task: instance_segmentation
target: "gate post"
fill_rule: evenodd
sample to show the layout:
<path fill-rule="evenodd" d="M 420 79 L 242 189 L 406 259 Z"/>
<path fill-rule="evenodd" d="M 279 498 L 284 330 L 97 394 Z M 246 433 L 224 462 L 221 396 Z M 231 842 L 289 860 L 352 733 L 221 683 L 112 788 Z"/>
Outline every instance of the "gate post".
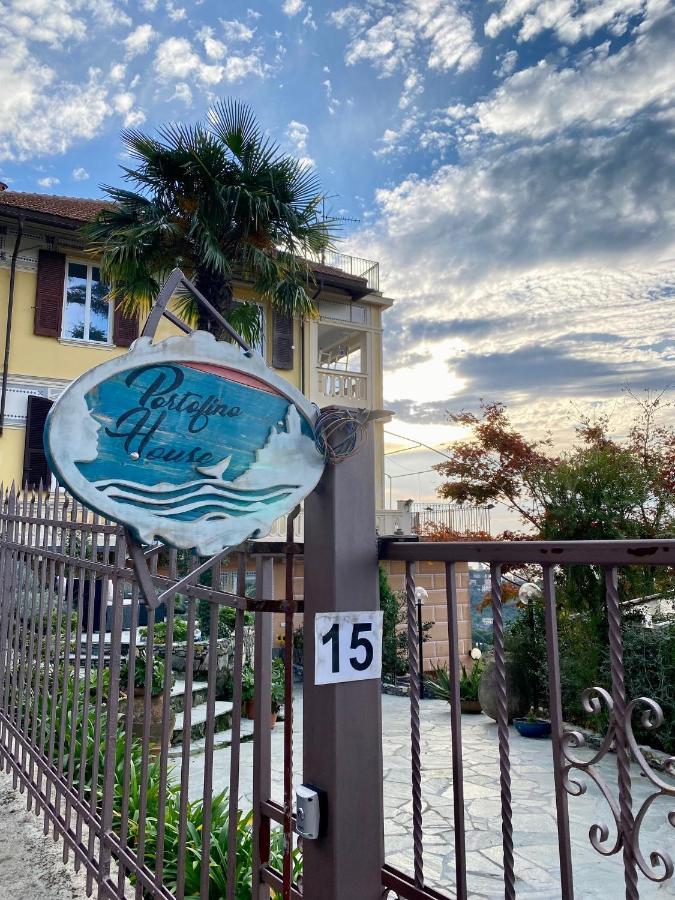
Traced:
<path fill-rule="evenodd" d="M 304 615 L 304 720 L 303 781 L 327 792 L 323 837 L 304 841 L 303 892 L 307 900 L 380 900 L 382 893 L 381 870 L 384 858 L 380 679 L 323 685 L 314 685 L 314 620 L 317 613 L 379 610 L 378 563 L 375 523 L 374 448 L 372 425 L 368 425 L 366 439 L 358 452 L 337 465 L 328 464 L 315 491 L 305 500 Z"/>

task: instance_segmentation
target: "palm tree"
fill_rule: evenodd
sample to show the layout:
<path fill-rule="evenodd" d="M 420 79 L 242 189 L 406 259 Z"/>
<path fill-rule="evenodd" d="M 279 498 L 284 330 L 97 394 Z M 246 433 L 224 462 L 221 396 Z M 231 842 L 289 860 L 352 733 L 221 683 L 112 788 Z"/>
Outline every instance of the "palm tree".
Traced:
<path fill-rule="evenodd" d="M 311 315 L 315 311 L 309 290 L 314 278 L 308 259 L 329 247 L 334 222 L 320 217 L 322 196 L 316 175 L 312 168 L 281 152 L 277 144 L 266 138 L 249 106 L 236 101 L 219 102 L 207 113 L 206 122 L 192 126 L 165 125 L 154 138 L 134 129 L 123 132 L 122 141 L 135 165 L 123 168 L 124 178 L 134 189 L 103 186 L 110 203 L 85 230 L 89 249 L 100 257 L 103 275 L 111 287 L 110 298 L 128 313 L 144 311 L 151 304 L 170 271 L 177 266 L 193 279 L 201 292 L 251 344 L 259 337 L 260 321 L 257 305 L 234 303 L 232 279 L 248 280 L 256 292 L 286 315 Z M 196 307 L 193 298 L 180 299 L 180 313 L 203 328 L 215 327 Z"/>

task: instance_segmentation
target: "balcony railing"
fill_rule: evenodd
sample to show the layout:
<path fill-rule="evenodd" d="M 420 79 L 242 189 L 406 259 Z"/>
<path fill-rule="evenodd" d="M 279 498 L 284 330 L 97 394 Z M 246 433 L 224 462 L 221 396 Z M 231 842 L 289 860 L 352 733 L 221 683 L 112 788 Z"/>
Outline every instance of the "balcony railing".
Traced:
<path fill-rule="evenodd" d="M 313 261 L 333 267 L 353 276 L 365 279 L 370 290 L 379 291 L 379 262 L 334 251 L 326 251 L 323 253 L 314 255 Z"/>
<path fill-rule="evenodd" d="M 483 532 L 490 534 L 490 508 L 485 506 L 461 506 L 451 503 L 413 503 L 411 507 L 412 519 L 412 530 L 417 533 L 423 532 L 426 526 L 446 528 L 450 531 L 460 533 L 470 532 L 475 533 Z"/>
<path fill-rule="evenodd" d="M 368 405 L 368 375 L 322 369 L 318 369 L 318 402 L 324 401 L 336 404 L 354 405 L 364 407 Z"/>

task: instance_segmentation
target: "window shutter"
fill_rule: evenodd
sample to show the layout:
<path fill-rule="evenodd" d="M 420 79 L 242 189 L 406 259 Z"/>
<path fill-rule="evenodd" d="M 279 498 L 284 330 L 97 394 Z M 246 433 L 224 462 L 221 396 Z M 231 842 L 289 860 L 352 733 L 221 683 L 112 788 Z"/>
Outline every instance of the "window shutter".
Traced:
<path fill-rule="evenodd" d="M 276 369 L 288 370 L 293 369 L 294 363 L 293 328 L 293 318 L 284 314 L 278 310 L 274 308 L 272 321 L 273 341 L 272 364 Z"/>
<path fill-rule="evenodd" d="M 38 256 L 37 282 L 34 325 L 34 333 L 39 336 L 60 337 L 64 294 L 65 266 L 65 255 L 52 251 L 40 250 Z"/>
<path fill-rule="evenodd" d="M 130 316 L 123 313 L 118 306 L 114 312 L 114 342 L 117 346 L 124 347 L 130 347 L 134 340 L 138 337 L 139 331 L 139 321 L 137 315 Z"/>
<path fill-rule="evenodd" d="M 27 403 L 27 416 L 26 421 L 23 478 L 23 484 L 32 487 L 37 487 L 41 481 L 47 487 L 51 481 L 51 471 L 49 467 L 44 449 L 44 428 L 47 415 L 54 401 L 38 396 L 29 396 Z"/>

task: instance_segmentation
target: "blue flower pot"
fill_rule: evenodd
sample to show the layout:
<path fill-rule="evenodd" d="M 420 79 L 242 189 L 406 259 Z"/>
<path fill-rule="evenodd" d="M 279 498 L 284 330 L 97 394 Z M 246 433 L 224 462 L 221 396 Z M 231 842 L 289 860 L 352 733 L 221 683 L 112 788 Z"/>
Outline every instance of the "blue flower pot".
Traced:
<path fill-rule="evenodd" d="M 521 736 L 531 738 L 539 738 L 548 737 L 551 732 L 551 723 L 547 721 L 539 719 L 531 721 L 525 718 L 514 718 L 513 723 L 516 729 Z"/>

